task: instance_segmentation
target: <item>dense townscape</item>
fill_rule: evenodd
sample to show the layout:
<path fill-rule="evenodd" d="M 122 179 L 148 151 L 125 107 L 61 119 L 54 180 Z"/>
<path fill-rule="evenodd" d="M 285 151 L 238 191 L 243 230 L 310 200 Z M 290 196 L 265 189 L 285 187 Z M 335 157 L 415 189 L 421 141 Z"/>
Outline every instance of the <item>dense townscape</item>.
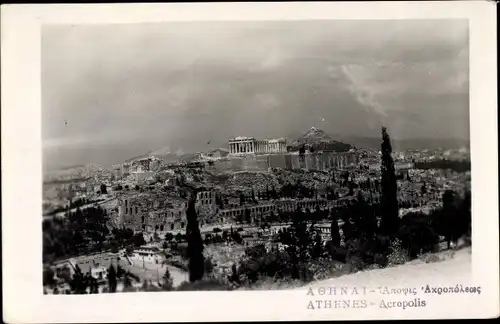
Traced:
<path fill-rule="evenodd" d="M 469 245 L 471 227 L 470 161 L 468 149 L 422 149 L 393 151 L 388 129 L 382 128 L 381 145 L 376 149 L 360 148 L 333 140 L 321 130 L 313 127 L 293 143 L 285 139 L 258 140 L 252 137 L 237 137 L 229 140 L 227 149 L 212 149 L 175 161 L 167 161 L 160 156 L 143 156 L 106 169 L 92 164 L 45 174 L 43 210 L 43 286 L 46 294 L 78 294 L 112 292 L 198 290 L 224 290 L 266 288 L 275 284 L 296 285 L 359 271 L 401 264 L 416 258 L 432 259 L 432 253 L 462 244 Z"/>

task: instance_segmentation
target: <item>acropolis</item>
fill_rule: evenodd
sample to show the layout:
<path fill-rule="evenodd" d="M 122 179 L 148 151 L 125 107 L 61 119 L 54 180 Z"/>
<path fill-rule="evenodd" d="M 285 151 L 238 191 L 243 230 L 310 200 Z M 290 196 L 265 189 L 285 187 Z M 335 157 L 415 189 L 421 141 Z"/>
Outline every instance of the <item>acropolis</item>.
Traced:
<path fill-rule="evenodd" d="M 276 153 L 287 152 L 286 139 L 283 138 L 267 140 L 257 140 L 252 137 L 241 137 L 241 136 L 229 140 L 229 150 L 231 155 L 255 154 Z"/>

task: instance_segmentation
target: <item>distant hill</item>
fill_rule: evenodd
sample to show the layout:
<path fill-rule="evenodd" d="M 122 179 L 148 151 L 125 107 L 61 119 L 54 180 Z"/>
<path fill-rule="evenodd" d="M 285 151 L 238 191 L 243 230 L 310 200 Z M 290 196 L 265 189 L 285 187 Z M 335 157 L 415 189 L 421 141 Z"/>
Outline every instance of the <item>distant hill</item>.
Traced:
<path fill-rule="evenodd" d="M 139 159 L 150 157 L 150 156 L 154 156 L 163 160 L 168 163 L 170 163 L 179 162 L 183 154 L 182 152 L 172 152 L 171 153 L 169 145 L 164 147 L 160 148 L 141 155 L 130 158 L 124 161 L 124 163 L 129 163 Z"/>
<path fill-rule="evenodd" d="M 391 143 L 394 150 L 423 149 L 435 149 L 439 148 L 448 149 L 456 149 L 470 146 L 470 142 L 468 140 L 458 139 L 447 139 L 417 138 L 415 139 L 405 139 L 401 140 L 395 139 L 391 139 Z M 363 148 L 380 149 L 381 143 L 381 138 L 371 137 L 365 137 L 349 136 L 342 139 L 359 148 Z"/>
<path fill-rule="evenodd" d="M 338 152 L 346 152 L 350 150 L 353 146 L 349 144 L 332 139 L 331 136 L 322 130 L 315 127 L 313 127 L 310 129 L 290 145 L 287 147 L 291 151 L 298 151 L 302 145 L 312 147 L 316 150 L 328 150 Z"/>
<path fill-rule="evenodd" d="M 102 166 L 93 164 L 89 164 L 85 165 L 80 165 L 62 168 L 60 169 L 44 172 L 43 178 L 45 183 L 55 182 L 59 182 L 68 180 L 73 179 L 73 180 L 78 179 L 82 180 L 87 179 L 94 175 L 99 174 L 106 174 L 110 172 L 108 169 Z"/>

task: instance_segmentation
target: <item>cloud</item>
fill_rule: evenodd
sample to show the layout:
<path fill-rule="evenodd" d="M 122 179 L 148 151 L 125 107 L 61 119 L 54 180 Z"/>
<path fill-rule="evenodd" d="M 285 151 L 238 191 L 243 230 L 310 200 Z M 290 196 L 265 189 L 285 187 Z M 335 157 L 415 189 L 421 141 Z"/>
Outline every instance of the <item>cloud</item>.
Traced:
<path fill-rule="evenodd" d="M 372 80 L 373 76 L 367 68 L 357 65 L 343 65 L 341 68 L 342 73 L 349 82 L 346 86 L 349 90 L 364 107 L 371 108 L 382 117 L 386 117 L 388 115 L 378 100 L 378 96 L 385 95 L 377 89 L 377 84 Z"/>
<path fill-rule="evenodd" d="M 138 150 L 144 150 L 144 143 L 189 151 L 203 149 L 207 138 L 222 145 L 230 137 L 243 133 L 258 137 L 282 136 L 304 130 L 322 118 L 328 121 L 324 126 L 327 132 L 343 134 L 369 134 L 383 122 L 397 124 L 401 136 L 422 136 L 434 131 L 436 123 L 441 123 L 441 129 L 434 132 L 440 136 L 455 136 L 461 132 L 446 121 L 459 121 L 468 110 L 468 27 L 466 21 L 439 20 L 349 21 L 228 22 L 216 22 L 44 27 L 42 35 L 42 124 L 44 148 L 86 147 L 94 145 L 102 147 L 108 143 L 126 143 Z M 111 152 L 102 150 L 103 159 Z M 92 156 L 99 156 L 97 149 Z M 419 120 L 420 127 L 413 126 Z"/>
<path fill-rule="evenodd" d="M 265 110 L 276 108 L 280 106 L 281 102 L 275 95 L 268 93 L 260 93 L 255 95 L 255 99 L 257 108 L 259 108 Z"/>

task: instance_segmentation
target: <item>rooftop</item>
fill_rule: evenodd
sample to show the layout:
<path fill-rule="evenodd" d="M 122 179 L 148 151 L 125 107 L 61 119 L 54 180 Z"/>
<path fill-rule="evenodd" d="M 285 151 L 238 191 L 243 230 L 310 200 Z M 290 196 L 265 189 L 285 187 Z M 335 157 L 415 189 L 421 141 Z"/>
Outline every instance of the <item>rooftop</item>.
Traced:
<path fill-rule="evenodd" d="M 234 141 L 234 140 L 238 141 L 245 140 L 252 140 L 256 139 L 253 137 L 240 136 L 230 139 L 230 141 Z"/>

